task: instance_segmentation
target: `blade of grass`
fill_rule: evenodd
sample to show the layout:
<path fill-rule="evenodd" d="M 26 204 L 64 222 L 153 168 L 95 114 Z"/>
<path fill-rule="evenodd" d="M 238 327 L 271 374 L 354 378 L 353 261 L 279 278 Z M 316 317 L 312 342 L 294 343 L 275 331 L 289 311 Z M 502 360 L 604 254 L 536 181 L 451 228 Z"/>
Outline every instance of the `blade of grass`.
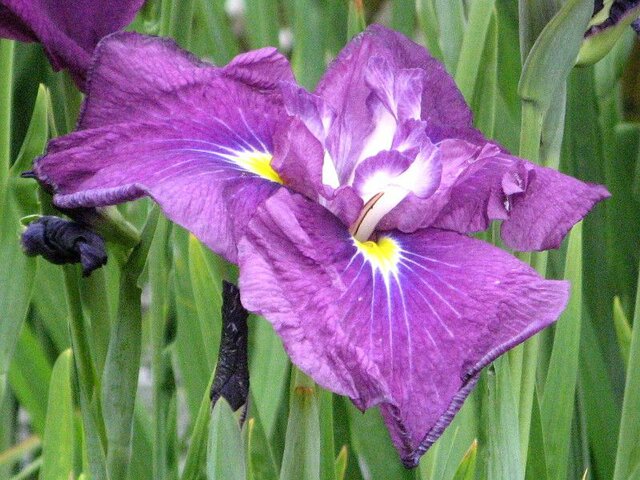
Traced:
<path fill-rule="evenodd" d="M 26 258 L 22 253 L 19 242 L 19 231 L 18 212 L 9 189 L 9 174 L 11 147 L 13 61 L 14 43 L 10 41 L 0 39 L 0 110 L 0 206 L 0 263 L 1 267 L 0 272 L 0 310 L 4 316 L 0 326 L 0 403 L 4 397 L 9 366 L 28 307 L 31 294 L 36 264 L 35 260 Z"/>
<path fill-rule="evenodd" d="M 80 285 L 80 290 L 82 301 L 86 308 L 90 323 L 90 343 L 97 374 L 98 378 L 102 376 L 107 354 L 109 344 L 111 323 L 111 314 L 109 304 L 109 291 L 107 287 L 104 267 L 93 272 L 91 276 L 85 279 Z"/>
<path fill-rule="evenodd" d="M 520 455 L 518 425 L 518 419 L 516 414 L 514 393 L 511 384 L 511 374 L 507 356 L 503 356 L 494 362 L 493 366 L 484 372 L 480 378 L 478 388 L 480 394 L 481 416 L 478 441 L 479 445 L 477 469 L 482 478 L 491 479 L 505 479 L 516 480 L 524 478 L 524 471 Z"/>
<path fill-rule="evenodd" d="M 425 38 L 427 48 L 432 55 L 441 61 L 443 60 L 443 55 L 439 41 L 439 26 L 435 8 L 434 0 L 417 0 L 416 3 L 417 16 L 419 25 Z"/>
<path fill-rule="evenodd" d="M 564 279 L 571 281 L 571 296 L 567 307 L 556 325 L 552 354 L 540 406 L 548 476 L 553 479 L 566 478 L 572 420 L 574 408 L 579 355 L 582 312 L 582 224 L 578 223 L 574 228 L 569 237 L 566 265 Z"/>
<path fill-rule="evenodd" d="M 297 81 L 311 91 L 325 70 L 325 57 L 324 44 L 321 26 L 321 17 L 322 13 L 318 2 L 311 0 L 292 0 L 294 8 L 294 23 L 293 27 L 294 41 L 292 57 L 292 65 Z"/>
<path fill-rule="evenodd" d="M 409 37 L 413 37 L 415 28 L 416 17 L 415 4 L 415 0 L 396 0 L 391 3 L 391 28 L 404 34 Z"/>
<path fill-rule="evenodd" d="M 253 49 L 268 46 L 278 46 L 278 34 L 279 30 L 278 11 L 278 2 L 271 0 L 246 0 L 246 16 L 247 34 L 249 41 L 249 46 Z"/>
<path fill-rule="evenodd" d="M 465 26 L 464 11 L 463 2 L 458 2 L 446 0 L 433 0 L 435 13 L 437 19 L 439 35 L 439 45 L 443 55 L 443 60 L 447 70 L 450 74 L 455 75 L 459 59 L 460 50 L 462 45 Z"/>
<path fill-rule="evenodd" d="M 189 48 L 191 41 L 191 37 L 194 7 L 194 0 L 180 0 L 178 1 L 173 1 L 172 4 L 170 24 L 170 35 L 184 48 Z"/>
<path fill-rule="evenodd" d="M 470 102 L 474 93 L 479 76 L 481 61 L 487 38 L 491 18 L 494 13 L 495 4 L 495 0 L 489 0 L 485 2 L 480 2 L 476 1 L 471 3 L 469 17 L 462 41 L 458 62 L 456 69 L 455 80 L 458 87 L 467 101 Z"/>
<path fill-rule="evenodd" d="M 239 53 L 239 47 L 235 35 L 232 30 L 230 24 L 229 19 L 224 9 L 224 1 L 216 0 L 196 0 L 196 25 L 194 25 L 194 34 L 191 42 L 195 52 L 200 56 L 209 57 L 219 64 L 225 64 Z M 201 48 L 196 48 L 199 43 Z M 201 28 L 202 33 L 198 32 Z"/>
<path fill-rule="evenodd" d="M 346 445 L 343 445 L 335 461 L 335 475 L 337 480 L 344 480 L 347 471 L 348 459 L 348 450 Z"/>
<path fill-rule="evenodd" d="M 221 328 L 220 311 L 222 304 L 221 291 L 222 273 L 219 269 L 209 268 L 213 265 L 205 258 L 211 254 L 193 235 L 189 235 L 188 245 L 189 267 L 192 288 L 198 316 L 200 335 L 204 343 L 208 369 L 213 369 L 218 355 Z"/>
<path fill-rule="evenodd" d="M 612 379 L 608 374 L 606 361 L 597 339 L 593 324 L 585 315 L 582 324 L 579 378 L 581 388 L 582 402 L 586 415 L 587 431 L 595 469 L 596 478 L 608 479 L 613 477 L 615 463 L 616 445 L 614 439 L 618 438 L 618 427 L 620 420 L 620 407 L 617 400 L 612 383 Z"/>
<path fill-rule="evenodd" d="M 420 472 L 422 480 L 447 480 L 453 477 L 470 445 L 477 437 L 478 433 L 477 404 L 477 393 L 473 392 L 465 401 L 464 404 L 438 441 L 428 450 L 420 464 Z"/>
<path fill-rule="evenodd" d="M 540 411 L 540 405 L 537 388 L 534 393 L 534 400 L 532 406 L 532 410 L 530 430 L 530 440 L 528 444 L 529 451 L 527 456 L 526 475 L 527 480 L 547 480 L 547 468 L 545 456 L 543 431 L 542 422 Z"/>
<path fill-rule="evenodd" d="M 468 450 L 465 454 L 454 476 L 453 475 L 453 480 L 473 480 L 475 477 L 476 468 L 477 452 L 478 445 L 477 440 L 474 440 Z"/>
<path fill-rule="evenodd" d="M 289 378 L 289 361 L 280 339 L 274 331 L 271 325 L 263 318 L 251 316 L 249 320 L 249 363 L 251 383 L 250 388 L 252 395 L 255 400 L 254 405 L 259 414 L 267 438 L 271 438 L 274 433 L 279 409 L 286 395 L 287 382 Z"/>
<path fill-rule="evenodd" d="M 569 0 L 543 29 L 526 58 L 518 88 L 518 92 L 523 101 L 522 108 L 522 120 L 520 154 L 533 162 L 538 161 L 543 118 L 552 101 L 559 84 L 564 83 L 575 61 L 583 36 L 584 31 L 593 11 L 593 3 L 588 0 Z"/>
<path fill-rule="evenodd" d="M 10 480 L 26 480 L 30 478 L 37 473 L 40 469 L 42 465 L 43 459 L 40 457 L 28 464 L 23 468 L 21 472 L 10 478 Z"/>
<path fill-rule="evenodd" d="M 215 372 L 212 372 L 207 388 L 201 401 L 200 408 L 193 427 L 187 452 L 185 458 L 185 466 L 180 480 L 199 480 L 203 477 L 205 469 L 207 452 L 207 441 L 208 429 L 211 413 L 211 403 L 209 395 Z"/>
<path fill-rule="evenodd" d="M 640 442 L 638 442 L 638 433 L 640 429 L 640 392 L 640 279 L 638 285 L 633 323 L 630 351 L 625 388 L 617 450 L 615 468 L 613 480 L 627 480 L 640 463 Z"/>
<path fill-rule="evenodd" d="M 473 86 L 474 90 L 470 90 L 470 94 L 473 95 L 471 104 L 472 108 L 475 113 L 475 123 L 477 128 L 490 138 L 494 136 L 498 87 L 498 32 L 495 11 L 490 16 L 483 49 L 481 52 L 481 65 L 479 69 L 475 74 L 479 79 L 475 81 Z"/>
<path fill-rule="evenodd" d="M 364 30 L 366 27 L 365 13 L 363 0 L 349 0 L 348 22 L 347 35 L 347 41 Z"/>
<path fill-rule="evenodd" d="M 258 411 L 255 407 L 255 402 L 251 397 L 249 401 L 250 406 L 253 410 L 250 417 L 247 422 L 247 434 L 248 480 L 277 480 L 279 476 L 278 470 L 273 455 L 270 444 L 265 434 Z"/>
<path fill-rule="evenodd" d="M 620 353 L 623 359 L 625 366 L 629 364 L 630 353 L 632 333 L 632 330 L 618 296 L 614 297 L 613 316 L 616 333 L 620 347 Z"/>
<path fill-rule="evenodd" d="M 53 368 L 50 386 L 46 422 L 43 439 L 42 466 L 39 476 L 40 480 L 56 480 L 66 478 L 72 478 L 74 474 L 74 435 L 75 437 L 73 391 L 71 380 L 73 365 L 73 358 L 71 350 L 66 350 L 58 358 Z"/>
<path fill-rule="evenodd" d="M 323 480 L 336 480 L 335 463 L 335 450 L 333 424 L 334 423 L 333 404 L 333 394 L 329 391 L 316 387 L 320 390 L 319 395 L 320 440 L 320 478 Z"/>
<path fill-rule="evenodd" d="M 392 478 L 396 480 L 408 480 L 414 478 L 413 472 L 406 469 L 402 464 L 399 457 L 390 440 L 389 435 L 378 409 L 370 409 L 363 414 L 347 399 L 340 399 L 345 403 L 348 414 L 349 426 L 353 451 L 358 461 L 363 477 L 375 479 L 380 478 Z"/>
<path fill-rule="evenodd" d="M 212 480 L 246 480 L 246 475 L 245 457 L 240 428 L 232 410 L 228 403 L 223 397 L 216 402 L 211 415 L 207 455 L 207 479 Z"/>
<path fill-rule="evenodd" d="M 299 370 L 294 368 L 292 372 L 290 395 L 289 417 L 286 436 L 284 453 L 282 461 L 280 480 L 315 480 L 320 478 L 320 451 L 321 447 L 320 436 L 318 388 L 313 381 Z"/>
<path fill-rule="evenodd" d="M 22 329 L 13 361 L 9 373 L 10 384 L 13 392 L 20 404 L 29 414 L 32 428 L 41 436 L 45 429 L 45 420 L 47 416 L 47 407 L 48 389 L 51 376 L 51 368 L 46 352 L 42 347 L 28 323 Z"/>
<path fill-rule="evenodd" d="M 32 435 L 0 453 L 0 467 L 11 467 L 25 457 L 34 456 L 42 446 L 42 441 L 40 437 L 36 435 Z"/>
<path fill-rule="evenodd" d="M 139 245 L 133 250 L 122 270 L 118 312 L 112 329 L 102 382 L 102 406 L 108 443 L 107 456 L 107 469 L 111 479 L 126 478 L 131 451 L 132 422 L 137 388 L 141 349 L 141 289 L 137 283 L 144 266 L 158 221 L 159 209 L 154 207 L 143 231 Z"/>
<path fill-rule="evenodd" d="M 10 166 L 11 142 L 12 108 L 13 63 L 14 46 L 14 42 L 9 40 L 0 39 L 0 71 L 2 74 L 0 77 L 0 195 L 2 199 L 6 194 L 8 186 L 8 175 Z"/>
<path fill-rule="evenodd" d="M 169 302 L 170 294 L 168 273 L 170 269 L 169 240 L 173 228 L 164 216 L 158 220 L 150 247 L 148 262 L 148 278 L 150 286 L 151 298 L 149 313 L 149 332 L 151 347 L 152 398 L 153 414 L 152 412 L 153 444 L 153 478 L 168 478 L 168 440 L 167 419 L 172 391 L 167 391 L 167 386 L 171 385 L 170 363 L 166 351 L 166 333 L 169 321 Z"/>
<path fill-rule="evenodd" d="M 173 363 L 181 378 L 186 396 L 186 401 L 190 418 L 196 418 L 200 409 L 203 394 L 207 393 L 207 382 L 213 369 L 209 367 L 207 359 L 208 355 L 201 337 L 199 319 L 193 296 L 192 285 L 190 281 L 188 250 L 188 232 L 174 226 L 173 242 L 177 245 L 173 252 L 173 267 L 175 273 L 172 277 L 175 302 L 177 329 L 175 340 L 175 348 L 170 351 L 174 359 Z"/>

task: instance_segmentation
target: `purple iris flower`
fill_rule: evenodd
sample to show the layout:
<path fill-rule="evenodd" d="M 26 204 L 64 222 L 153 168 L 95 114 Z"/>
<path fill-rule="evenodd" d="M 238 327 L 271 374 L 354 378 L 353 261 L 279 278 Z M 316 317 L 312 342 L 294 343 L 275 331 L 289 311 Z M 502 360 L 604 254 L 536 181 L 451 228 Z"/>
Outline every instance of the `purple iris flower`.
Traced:
<path fill-rule="evenodd" d="M 82 89 L 91 61 L 93 50 L 101 38 L 124 27 L 131 22 L 145 0 L 81 0 L 77 1 L 65 0 L 0 0 L 0 37 L 8 38 L 26 42 L 38 42 L 42 44 L 47 55 L 55 70 L 68 69 L 77 85 Z"/>
<path fill-rule="evenodd" d="M 238 56 L 223 69 L 202 63 L 168 41 L 132 34 L 114 34 L 99 45 L 78 132 L 51 141 L 47 154 L 35 163 L 37 177 L 55 191 L 54 202 L 64 208 L 105 206 L 148 195 L 157 200 L 169 218 L 187 228 L 217 253 L 240 265 L 240 287 L 244 308 L 262 315 L 274 325 L 294 363 L 324 387 L 347 396 L 362 410 L 379 404 L 394 443 L 406 466 L 413 466 L 448 425 L 477 380 L 480 370 L 501 354 L 555 321 L 567 302 L 568 283 L 544 279 L 509 253 L 468 236 L 500 219 L 503 243 L 516 250 L 556 249 L 570 228 L 609 192 L 513 156 L 471 127 L 471 114 L 449 74 L 421 46 L 382 26 L 372 26 L 350 43 L 330 67 L 313 95 L 295 85 L 287 60 L 269 48 Z"/>

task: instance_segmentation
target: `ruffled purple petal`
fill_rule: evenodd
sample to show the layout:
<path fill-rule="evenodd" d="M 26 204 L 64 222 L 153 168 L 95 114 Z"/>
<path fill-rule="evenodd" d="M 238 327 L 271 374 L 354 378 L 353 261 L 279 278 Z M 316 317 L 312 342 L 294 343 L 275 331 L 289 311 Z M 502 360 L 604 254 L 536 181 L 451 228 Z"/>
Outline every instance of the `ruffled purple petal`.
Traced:
<path fill-rule="evenodd" d="M 48 0 L 0 0 L 0 35 L 22 41 L 37 41 L 42 44 L 49 59 L 56 70 L 68 69 L 79 87 L 83 88 L 93 52 L 101 38 L 124 27 L 131 22 L 137 12 L 143 4 L 143 0 L 126 0 L 122 1 L 100 0 L 66 1 Z"/>
<path fill-rule="evenodd" d="M 0 38 L 5 38 L 12 39 L 24 42 L 32 42 L 37 40 L 33 33 L 20 19 L 20 18 L 13 13 L 4 5 L 0 4 Z"/>
<path fill-rule="evenodd" d="M 322 98 L 309 92 L 293 83 L 282 83 L 280 86 L 288 114 L 299 119 L 317 139 L 324 144 L 329 128 L 335 118 L 335 114 L 332 110 Z"/>
<path fill-rule="evenodd" d="M 525 172 L 526 178 L 517 178 L 523 183 L 521 191 L 507 196 L 508 218 L 501 226 L 501 236 L 506 245 L 513 249 L 525 251 L 534 250 L 544 250 L 558 248 L 569 230 L 578 222 L 601 200 L 608 198 L 610 194 L 604 186 L 586 183 L 548 168 L 540 167 L 524 161 L 524 168 L 520 170 Z"/>
<path fill-rule="evenodd" d="M 573 225 L 581 220 L 599 201 L 608 198 L 609 194 L 603 186 L 586 183 L 548 168 L 538 166 L 505 153 L 492 143 L 487 143 L 481 147 L 459 140 L 447 140 L 439 144 L 443 166 L 443 183 L 431 198 L 431 202 L 425 210 L 423 225 L 464 233 L 471 233 L 485 230 L 493 220 L 502 220 L 501 232 L 503 240 L 508 247 L 521 251 L 542 250 L 557 248 Z"/>
<path fill-rule="evenodd" d="M 407 467 L 416 465 L 420 456 L 442 432 L 467 395 L 481 369 L 509 349 L 555 321 L 567 302 L 568 283 L 541 279 L 533 269 L 500 249 L 456 233 L 425 228 L 410 235 L 391 231 L 378 240 L 381 250 L 356 244 L 341 223 L 322 207 L 281 189 L 260 207 L 239 245 L 240 283 L 244 307 L 263 315 L 274 325 L 293 361 L 324 387 L 349 396 L 360 409 L 382 403 L 382 411 L 395 445 Z"/>
<path fill-rule="evenodd" d="M 274 89 L 282 82 L 294 82 L 295 80 L 291 67 L 286 57 L 280 53 L 273 47 L 266 47 L 238 55 L 226 66 L 222 68 L 222 72 L 229 77 L 234 78 L 254 87 L 261 89 Z"/>
<path fill-rule="evenodd" d="M 317 137 L 312 134 L 300 118 L 292 117 L 283 122 L 276 132 L 273 140 L 274 144 L 274 158 L 272 165 L 282 178 L 285 184 L 290 188 L 316 201 L 324 190 L 322 175 L 324 149 Z"/>
<path fill-rule="evenodd" d="M 342 328 L 336 293 L 344 287 L 341 272 L 334 262 L 344 261 L 343 270 L 353 253 L 353 245 L 349 243 L 349 235 L 344 226 L 323 207 L 282 189 L 282 195 L 277 193 L 260 206 L 239 246 L 240 288 L 243 305 L 250 311 L 265 314 L 281 336 L 292 360 L 319 383 L 335 392 L 349 396 L 364 409 L 389 397 L 388 387 L 381 382 L 379 368 L 356 343 L 351 341 L 347 332 Z M 364 305 L 356 302 L 353 307 Z M 330 261 L 324 265 L 318 263 Z"/>
<path fill-rule="evenodd" d="M 157 201 L 170 219 L 190 230 L 213 250 L 234 262 L 236 254 L 236 244 L 244 226 L 259 203 L 279 187 L 280 179 L 270 166 L 274 131 L 284 112 L 280 97 L 274 93 L 268 94 L 224 73 L 218 68 L 202 63 L 178 49 L 173 42 L 129 33 L 120 33 L 105 39 L 100 46 L 79 131 L 52 141 L 45 156 L 37 160 L 35 167 L 37 177 L 55 192 L 54 201 L 57 206 L 67 208 L 109 205 L 149 195 Z"/>
<path fill-rule="evenodd" d="M 89 93 L 80 116 L 79 128 L 93 128 L 115 123 L 135 121 L 141 118 L 166 117 L 174 113 L 175 103 L 196 102 L 197 97 L 206 95 L 209 80 L 223 76 L 259 90 L 275 90 L 279 83 L 292 78 L 291 68 L 286 58 L 270 47 L 238 55 L 226 67 L 218 68 L 200 60 L 190 53 L 182 49 L 171 39 L 146 36 L 131 32 L 120 32 L 112 35 L 97 46 L 88 86 Z"/>
<path fill-rule="evenodd" d="M 358 116 L 358 112 L 364 111 L 367 90 L 364 86 L 366 68 L 370 57 L 384 58 L 392 67 L 400 69 L 421 69 L 425 71 L 424 90 L 422 97 L 422 119 L 435 123 L 455 127 L 467 127 L 471 125 L 472 116 L 453 80 L 447 73 L 441 63 L 429 55 L 425 48 L 413 42 L 403 35 L 380 25 L 371 25 L 366 31 L 356 37 L 341 51 L 319 83 L 316 92 L 328 102 L 336 112 Z"/>
<path fill-rule="evenodd" d="M 419 68 L 394 69 L 385 57 L 375 56 L 369 60 L 365 73 L 365 83 L 375 94 L 378 99 L 391 114 L 400 122 L 411 119 L 417 120 L 421 118 L 421 105 L 422 95 L 425 88 L 426 71 Z"/>

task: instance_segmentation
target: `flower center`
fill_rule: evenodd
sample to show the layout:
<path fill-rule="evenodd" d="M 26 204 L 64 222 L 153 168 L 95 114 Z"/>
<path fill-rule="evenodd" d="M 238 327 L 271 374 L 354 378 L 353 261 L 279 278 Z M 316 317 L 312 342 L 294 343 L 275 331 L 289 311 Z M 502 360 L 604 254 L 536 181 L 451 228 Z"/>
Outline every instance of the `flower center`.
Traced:
<path fill-rule="evenodd" d="M 400 260 L 401 249 L 398 243 L 390 237 L 382 236 L 376 241 L 369 240 L 362 242 L 354 238 L 354 244 L 358 250 L 372 266 L 386 276 L 390 273 L 397 273 L 397 265 Z"/>
<path fill-rule="evenodd" d="M 273 156 L 269 153 L 257 151 L 246 151 L 234 158 L 235 162 L 244 169 L 261 177 L 280 184 L 284 183 L 282 179 L 276 171 L 272 168 L 271 163 Z"/>
<path fill-rule="evenodd" d="M 370 238 L 381 219 L 401 202 L 407 195 L 408 191 L 400 187 L 395 186 L 387 187 L 386 191 L 380 192 L 367 201 L 361 211 L 359 216 L 351 226 L 349 230 L 353 237 L 361 242 L 365 242 Z"/>

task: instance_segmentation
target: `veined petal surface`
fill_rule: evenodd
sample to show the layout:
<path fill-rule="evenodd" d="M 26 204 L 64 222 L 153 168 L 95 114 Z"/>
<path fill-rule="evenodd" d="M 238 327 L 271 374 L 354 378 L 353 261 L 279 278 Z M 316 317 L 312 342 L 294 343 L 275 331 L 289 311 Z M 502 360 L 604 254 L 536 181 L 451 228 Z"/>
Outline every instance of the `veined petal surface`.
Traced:
<path fill-rule="evenodd" d="M 209 81 L 224 76 L 259 90 L 270 90 L 280 82 L 293 80 L 293 74 L 286 58 L 270 47 L 241 54 L 231 60 L 227 66 L 219 68 L 202 61 L 190 53 L 182 49 L 171 39 L 141 35 L 133 32 L 118 32 L 103 40 L 96 50 L 88 86 L 89 91 L 80 116 L 79 129 L 85 129 L 99 127 L 110 124 L 135 121 L 156 117 L 168 121 L 168 115 L 175 113 L 181 105 L 197 103 L 198 97 L 203 96 L 209 87 Z"/>
<path fill-rule="evenodd" d="M 382 150 L 389 149 L 397 121 L 409 118 L 420 118 L 431 124 L 465 128 L 471 126 L 471 114 L 455 84 L 442 65 L 428 54 L 426 50 L 402 35 L 379 25 L 372 25 L 364 32 L 353 39 L 341 52 L 320 81 L 315 93 L 324 99 L 336 116 L 327 137 L 326 147 L 334 160 L 338 176 L 342 183 L 346 182 L 357 162 Z"/>
<path fill-rule="evenodd" d="M 551 169 L 539 166 L 503 152 L 498 146 L 488 142 L 481 147 L 462 140 L 450 139 L 439 143 L 443 167 L 443 179 L 440 187 L 431 198 L 432 203 L 424 211 L 423 226 L 431 226 L 461 233 L 471 233 L 486 230 L 492 220 L 502 220 L 501 232 L 503 240 L 508 247 L 522 251 L 542 250 L 558 248 L 570 228 L 579 221 L 600 201 L 610 196 L 606 188 L 600 185 L 586 183 Z"/>
<path fill-rule="evenodd" d="M 350 396 L 361 410 L 380 403 L 394 442 L 406 466 L 414 466 L 425 449 L 441 434 L 471 389 L 481 369 L 498 356 L 556 320 L 567 302 L 568 283 L 544 280 L 534 270 L 502 250 L 453 232 L 425 228 L 410 234 L 386 232 L 374 242 L 357 243 L 342 224 L 324 208 L 283 189 L 267 199 L 251 221 L 239 246 L 240 284 L 244 307 L 263 315 L 274 325 L 293 361 L 325 388 Z"/>
<path fill-rule="evenodd" d="M 173 42 L 129 33 L 120 33 L 106 39 L 100 45 L 79 130 L 50 142 L 46 155 L 36 161 L 35 168 L 38 178 L 54 191 L 54 203 L 61 208 L 89 207 L 110 205 L 149 195 L 157 201 L 170 219 L 190 230 L 213 250 L 235 262 L 237 238 L 258 204 L 280 186 L 281 179 L 271 166 L 273 133 L 283 114 L 282 101 L 277 93 L 256 88 L 256 84 L 264 86 L 268 78 L 264 62 L 274 64 L 273 51 L 253 52 L 233 61 L 227 71 L 203 63 L 177 48 Z M 272 72 L 274 85 L 287 72 L 277 60 Z M 256 75 L 249 76 L 241 70 L 254 60 L 257 64 Z"/>
<path fill-rule="evenodd" d="M 42 44 L 49 59 L 56 70 L 65 68 L 69 70 L 79 87 L 83 88 L 87 73 L 91 63 L 91 56 L 100 39 L 124 27 L 132 21 L 136 13 L 142 6 L 144 0 L 83 0 L 79 1 L 65 0 L 0 0 L 0 35 L 22 41 L 37 41 Z"/>

